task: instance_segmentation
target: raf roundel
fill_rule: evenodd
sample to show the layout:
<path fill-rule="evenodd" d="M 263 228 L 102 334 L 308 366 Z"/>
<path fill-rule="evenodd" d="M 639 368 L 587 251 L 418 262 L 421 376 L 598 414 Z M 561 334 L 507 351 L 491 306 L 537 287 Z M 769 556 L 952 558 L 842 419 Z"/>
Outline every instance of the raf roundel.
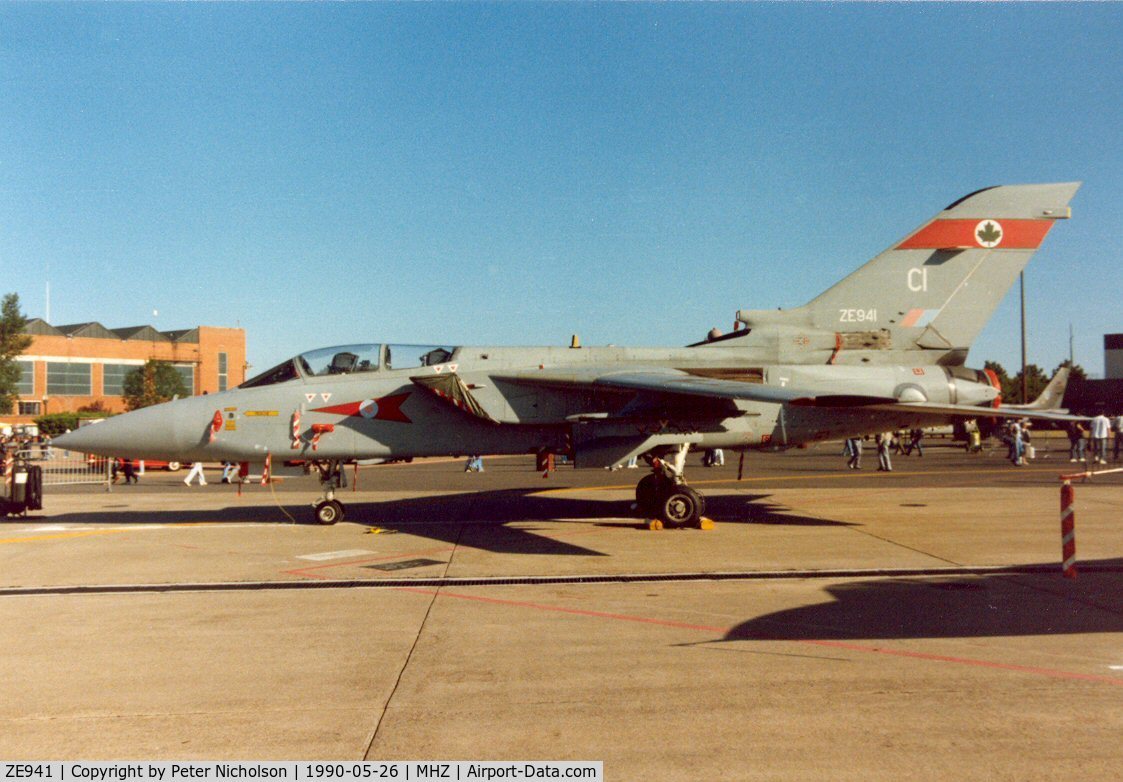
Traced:
<path fill-rule="evenodd" d="M 1001 224 L 994 220 L 988 219 L 980 222 L 976 225 L 974 233 L 975 239 L 981 247 L 988 248 L 992 248 L 998 246 L 1002 241 L 1004 234 Z"/>
<path fill-rule="evenodd" d="M 379 410 L 378 402 L 372 399 L 368 399 L 361 403 L 358 411 L 363 418 L 369 419 L 373 419 L 377 417 Z"/>

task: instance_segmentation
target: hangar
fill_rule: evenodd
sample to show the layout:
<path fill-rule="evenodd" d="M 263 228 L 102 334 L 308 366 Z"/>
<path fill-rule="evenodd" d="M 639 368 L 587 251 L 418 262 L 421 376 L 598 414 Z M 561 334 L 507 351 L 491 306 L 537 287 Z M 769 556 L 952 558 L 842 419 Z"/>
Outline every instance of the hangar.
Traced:
<path fill-rule="evenodd" d="M 1064 406 L 1079 414 L 1094 415 L 1102 412 L 1110 416 L 1123 415 L 1123 333 L 1104 334 L 1104 379 L 1077 379 L 1069 385 L 1063 402 Z"/>

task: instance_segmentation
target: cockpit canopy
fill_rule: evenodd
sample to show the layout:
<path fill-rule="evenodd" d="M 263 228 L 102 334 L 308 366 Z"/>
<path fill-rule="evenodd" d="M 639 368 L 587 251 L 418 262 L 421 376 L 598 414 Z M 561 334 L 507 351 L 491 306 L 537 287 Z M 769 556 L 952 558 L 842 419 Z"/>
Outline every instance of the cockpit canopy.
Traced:
<path fill-rule="evenodd" d="M 391 370 L 410 369 L 441 364 L 451 360 L 458 348 L 449 346 L 400 344 L 358 344 L 317 349 L 301 354 L 246 381 L 238 388 L 250 388 L 276 384 L 296 379 Z"/>
<path fill-rule="evenodd" d="M 295 359 L 304 377 L 347 374 L 355 372 L 368 372 L 378 370 L 381 360 L 382 344 L 363 344 L 324 348 L 303 353 Z"/>

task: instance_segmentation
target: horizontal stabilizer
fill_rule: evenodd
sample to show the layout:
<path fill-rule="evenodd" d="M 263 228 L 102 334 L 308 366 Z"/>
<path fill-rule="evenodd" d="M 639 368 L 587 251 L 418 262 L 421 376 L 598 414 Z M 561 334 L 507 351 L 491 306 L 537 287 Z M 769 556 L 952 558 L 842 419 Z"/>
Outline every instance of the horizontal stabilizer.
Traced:
<path fill-rule="evenodd" d="M 1070 375 L 1070 367 L 1064 366 L 1059 369 L 1039 396 L 1033 401 L 1024 405 L 1009 405 L 1011 409 L 1032 410 L 1050 410 L 1058 412 L 1064 412 L 1060 407 L 1067 389 L 1068 380 Z"/>
<path fill-rule="evenodd" d="M 1054 411 L 1033 410 L 1008 406 L 992 407 L 928 403 L 914 403 L 901 402 L 893 404 L 873 404 L 862 409 L 885 412 L 903 412 L 911 415 L 922 414 L 940 418 L 952 417 L 966 419 L 992 418 L 1041 420 L 1062 422 L 1090 420 L 1085 416 L 1076 416 Z"/>

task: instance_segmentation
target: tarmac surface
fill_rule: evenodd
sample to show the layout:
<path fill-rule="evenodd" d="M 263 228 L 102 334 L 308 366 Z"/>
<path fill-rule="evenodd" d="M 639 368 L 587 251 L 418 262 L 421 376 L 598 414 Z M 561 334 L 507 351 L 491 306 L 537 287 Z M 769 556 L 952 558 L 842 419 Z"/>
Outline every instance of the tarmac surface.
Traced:
<path fill-rule="evenodd" d="M 606 779 L 1038 779 L 1056 776 L 1117 780 L 1123 753 L 1123 474 L 1076 484 L 1077 580 L 1060 577 L 1059 474 L 1075 468 L 1058 449 L 1019 469 L 994 452 L 970 456 L 951 446 L 929 445 L 924 458 L 897 456 L 893 473 L 878 473 L 872 448 L 856 473 L 833 446 L 748 457 L 740 482 L 736 455 L 722 468 L 688 467 L 716 528 L 649 531 L 629 511 L 641 470 L 535 472 L 530 457 L 486 459 L 486 473 L 465 473 L 459 459 L 366 467 L 341 495 L 348 521 L 327 528 L 310 523 L 317 485 L 310 477 L 236 491 L 208 469 L 209 486 L 186 488 L 179 474 L 149 473 L 135 486 L 47 488 L 44 512 L 0 524 L 0 757 L 7 759 L 201 759 L 604 760 Z"/>

